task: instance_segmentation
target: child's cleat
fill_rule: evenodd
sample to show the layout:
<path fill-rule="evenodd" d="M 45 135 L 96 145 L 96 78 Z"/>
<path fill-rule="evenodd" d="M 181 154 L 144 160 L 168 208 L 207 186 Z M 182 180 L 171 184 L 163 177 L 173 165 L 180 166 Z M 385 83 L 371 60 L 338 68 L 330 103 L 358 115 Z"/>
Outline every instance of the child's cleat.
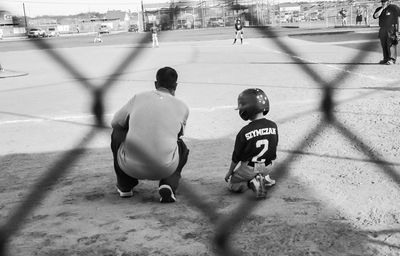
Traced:
<path fill-rule="evenodd" d="M 256 196 L 257 199 L 261 199 L 266 198 L 265 180 L 263 176 L 259 174 L 249 182 L 249 187 L 255 192 Z"/>
<path fill-rule="evenodd" d="M 272 179 L 271 179 L 269 175 L 267 175 L 263 178 L 265 178 L 265 186 L 270 187 L 276 184 L 276 181 Z"/>

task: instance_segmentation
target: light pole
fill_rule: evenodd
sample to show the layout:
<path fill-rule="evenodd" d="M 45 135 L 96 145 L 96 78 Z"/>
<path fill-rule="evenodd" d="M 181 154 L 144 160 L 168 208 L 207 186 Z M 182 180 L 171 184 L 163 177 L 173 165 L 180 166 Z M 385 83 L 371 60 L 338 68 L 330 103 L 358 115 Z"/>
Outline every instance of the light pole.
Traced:
<path fill-rule="evenodd" d="M 323 3 L 324 5 L 325 19 L 326 27 L 328 27 L 328 15 L 326 6 L 325 2 Z"/>
<path fill-rule="evenodd" d="M 24 15 L 25 27 L 26 33 L 27 31 L 27 25 L 28 27 L 26 14 L 25 8 L 25 4 L 23 2 L 23 9 Z"/>
<path fill-rule="evenodd" d="M 278 0 L 278 18 L 279 26 L 281 26 L 281 16 L 280 5 L 280 1 Z"/>
<path fill-rule="evenodd" d="M 145 19 L 144 15 L 145 15 L 144 9 L 143 0 L 141 2 L 142 21 L 143 27 L 143 32 L 147 31 L 146 30 L 145 23 Z"/>

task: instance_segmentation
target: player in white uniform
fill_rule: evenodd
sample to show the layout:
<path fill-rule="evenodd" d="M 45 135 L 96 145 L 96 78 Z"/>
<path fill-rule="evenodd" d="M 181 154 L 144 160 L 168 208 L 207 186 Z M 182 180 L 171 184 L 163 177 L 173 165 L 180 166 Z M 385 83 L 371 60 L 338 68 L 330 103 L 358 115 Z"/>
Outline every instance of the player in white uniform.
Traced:
<path fill-rule="evenodd" d="M 102 37 L 100 32 L 99 31 L 96 35 L 96 36 L 93 41 L 95 43 L 102 43 L 103 41 Z"/>
<path fill-rule="evenodd" d="M 152 34 L 152 45 L 153 49 L 155 47 L 159 47 L 158 36 L 158 32 L 159 30 L 157 26 L 155 25 L 153 25 L 150 30 Z"/>
<path fill-rule="evenodd" d="M 113 129 L 111 144 L 114 160 L 114 167 L 117 178 L 117 189 L 121 197 L 130 197 L 134 194 L 132 190 L 141 179 L 152 180 L 160 180 L 159 185 L 160 201 L 164 203 L 176 202 L 175 192 L 178 187 L 182 169 L 186 163 L 189 151 L 181 138 L 183 134 L 189 113 L 189 109 L 185 103 L 174 96 L 177 84 L 177 73 L 173 68 L 165 67 L 158 70 L 155 83 L 156 90 L 137 94 L 132 98 L 115 114 L 111 124 Z"/>

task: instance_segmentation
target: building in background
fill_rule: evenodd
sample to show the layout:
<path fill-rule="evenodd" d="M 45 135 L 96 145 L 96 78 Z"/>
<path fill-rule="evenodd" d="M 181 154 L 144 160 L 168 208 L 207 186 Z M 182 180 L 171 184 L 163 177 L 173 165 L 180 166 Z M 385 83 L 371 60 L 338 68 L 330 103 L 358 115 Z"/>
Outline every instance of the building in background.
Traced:
<path fill-rule="evenodd" d="M 12 13 L 8 13 L 10 12 L 4 10 L 0 10 L 0 25 L 1 27 L 8 26 L 13 26 L 13 18 L 11 14 Z"/>
<path fill-rule="evenodd" d="M 302 10 L 301 5 L 297 3 L 283 3 L 278 6 L 279 15 L 277 16 L 278 20 L 275 21 L 278 23 L 288 23 L 299 22 L 300 20 L 300 14 Z"/>
<path fill-rule="evenodd" d="M 25 20 L 21 18 L 14 16 L 9 12 L 4 10 L 0 10 L 0 27 L 2 34 L 3 37 L 18 36 L 20 36 L 25 35 L 26 31 L 25 26 L 26 28 Z"/>
<path fill-rule="evenodd" d="M 111 11 L 107 11 L 107 13 L 105 15 L 105 20 L 107 20 L 110 25 L 110 27 L 115 29 L 118 30 L 122 30 L 127 31 L 129 27 L 130 23 L 131 17 L 130 13 L 128 12 L 117 10 L 113 10 Z"/>

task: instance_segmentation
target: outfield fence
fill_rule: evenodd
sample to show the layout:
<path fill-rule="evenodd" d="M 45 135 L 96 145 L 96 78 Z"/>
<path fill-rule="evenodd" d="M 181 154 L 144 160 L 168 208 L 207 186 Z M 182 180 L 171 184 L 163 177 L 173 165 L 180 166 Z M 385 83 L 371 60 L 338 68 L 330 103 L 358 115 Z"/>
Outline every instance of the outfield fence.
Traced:
<path fill-rule="evenodd" d="M 105 112 L 104 101 L 109 90 L 128 67 L 134 63 L 142 53 L 139 48 L 132 50 L 129 55 L 122 59 L 119 65 L 115 67 L 114 71 L 100 87 L 94 84 L 78 69 L 52 47 L 47 40 L 32 40 L 31 42 L 39 49 L 46 49 L 46 52 L 53 61 L 64 68 L 68 72 L 79 82 L 83 90 L 89 91 L 90 97 L 87 102 L 92 102 L 91 110 L 95 118 L 91 126 L 74 149 L 64 152 L 61 158 L 50 165 L 45 173 L 29 190 L 26 197 L 10 213 L 7 219 L 0 228 L 0 255 L 7 255 L 8 247 L 13 236 L 22 228 L 25 221 L 46 197 L 48 193 L 52 193 L 51 188 L 64 176 L 68 174 L 68 170 L 80 159 L 85 156 L 88 144 L 94 139 L 95 135 L 111 128 L 105 122 Z M 303 60 L 298 58 L 299 54 L 287 42 L 275 34 L 274 30 L 266 30 L 259 27 L 259 32 L 274 40 L 275 44 L 295 62 L 303 65 L 297 65 L 323 92 L 315 111 L 322 113 L 321 118 L 308 133 L 308 135 L 294 146 L 284 159 L 278 164 L 273 172 L 273 176 L 280 181 L 288 177 L 290 167 L 295 161 L 297 154 L 303 154 L 308 146 L 329 127 L 335 129 L 345 138 L 353 142 L 371 162 L 377 165 L 381 171 L 398 185 L 400 185 L 400 176 L 389 162 L 379 156 L 357 132 L 353 131 L 344 123 L 338 120 L 333 110 L 335 106 L 335 92 L 349 76 L 351 72 L 343 72 L 341 76 L 328 80 Z M 180 188 L 181 194 L 187 198 L 196 208 L 208 218 L 215 228 L 215 235 L 210 242 L 213 246 L 216 255 L 242 255 L 242 253 L 229 242 L 239 226 L 237 223 L 242 223 L 253 211 L 260 202 L 253 197 L 244 195 L 236 210 L 232 211 L 231 215 L 222 216 L 216 211 L 215 207 L 206 201 L 201 196 L 191 189 L 191 183 L 182 178 Z M 344 69 L 348 71 L 354 71 L 359 67 L 350 63 L 361 63 L 366 56 L 365 51 L 370 51 L 372 46 L 366 45 L 356 54 Z M 151 35 L 147 33 L 142 35 L 140 44 L 147 44 L 151 39 Z M 149 161 L 155 162 L 151 156 L 142 154 Z M 276 188 L 272 187 L 268 194 L 273 194 Z M 136 150 L 140 153 L 140 147 Z"/>

